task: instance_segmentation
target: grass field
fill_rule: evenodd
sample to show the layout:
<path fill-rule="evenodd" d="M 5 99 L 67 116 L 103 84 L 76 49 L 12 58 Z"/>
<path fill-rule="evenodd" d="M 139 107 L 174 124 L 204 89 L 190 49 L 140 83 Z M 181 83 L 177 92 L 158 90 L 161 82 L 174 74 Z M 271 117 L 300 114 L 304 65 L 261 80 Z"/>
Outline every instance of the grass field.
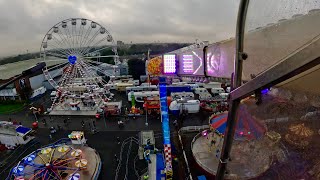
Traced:
<path fill-rule="evenodd" d="M 0 114 L 6 114 L 15 112 L 23 109 L 24 105 L 23 103 L 17 103 L 13 104 L 0 104 Z"/>

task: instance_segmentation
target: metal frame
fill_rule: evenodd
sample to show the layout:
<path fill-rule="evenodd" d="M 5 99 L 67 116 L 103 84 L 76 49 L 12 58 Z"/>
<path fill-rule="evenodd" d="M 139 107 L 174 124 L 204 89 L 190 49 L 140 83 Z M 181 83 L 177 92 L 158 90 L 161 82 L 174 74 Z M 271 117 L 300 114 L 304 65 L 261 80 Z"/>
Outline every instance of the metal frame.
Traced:
<path fill-rule="evenodd" d="M 315 66 L 320 64 L 320 51 L 317 49 L 320 45 L 320 36 L 315 37 L 312 41 L 307 43 L 303 46 L 285 58 L 280 62 L 245 84 L 241 86 L 242 76 L 242 64 L 244 59 L 243 46 L 245 22 L 247 13 L 247 11 L 250 0 L 241 0 L 239 7 L 236 34 L 236 44 L 235 67 L 235 72 L 233 77 L 232 90 L 230 94 L 229 107 L 226 131 L 219 164 L 216 175 L 216 179 L 223 180 L 226 173 L 226 168 L 231 150 L 235 129 L 235 119 L 237 110 L 242 99 L 261 90 L 272 86 L 287 80 L 292 77 L 297 75 Z"/>
<path fill-rule="evenodd" d="M 243 61 L 242 57 L 244 36 L 245 24 L 246 16 L 249 3 L 249 0 L 241 0 L 239 6 L 237 23 L 236 34 L 236 43 L 235 66 L 235 72 L 233 77 L 232 86 L 232 90 L 237 88 L 241 86 L 242 65 Z M 235 100 L 230 100 L 229 105 L 227 124 L 224 141 L 222 148 L 219 165 L 217 170 L 216 179 L 223 180 L 226 170 L 227 162 L 229 158 L 229 154 L 231 150 L 235 129 L 236 121 L 235 123 L 236 112 L 240 103 L 240 99 L 233 99 Z"/>

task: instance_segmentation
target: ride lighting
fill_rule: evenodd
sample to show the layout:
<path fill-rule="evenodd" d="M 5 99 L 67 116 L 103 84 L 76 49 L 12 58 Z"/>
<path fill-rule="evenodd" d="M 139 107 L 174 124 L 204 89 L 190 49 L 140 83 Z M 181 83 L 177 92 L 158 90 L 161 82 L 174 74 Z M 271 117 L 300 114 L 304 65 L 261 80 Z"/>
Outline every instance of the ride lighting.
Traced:
<path fill-rule="evenodd" d="M 267 94 L 269 91 L 268 87 L 267 89 L 265 89 L 261 90 L 261 94 Z"/>
<path fill-rule="evenodd" d="M 183 71 L 185 73 L 193 73 L 194 69 L 193 68 L 193 56 L 191 55 L 183 55 L 182 61 Z"/>
<path fill-rule="evenodd" d="M 203 137 L 207 137 L 208 133 L 208 130 L 204 130 L 203 132 L 202 130 L 202 135 Z"/>
<path fill-rule="evenodd" d="M 177 67 L 176 60 L 176 55 L 174 54 L 167 54 L 163 55 L 163 61 L 164 73 L 167 74 L 172 74 L 176 73 L 176 65 Z"/>

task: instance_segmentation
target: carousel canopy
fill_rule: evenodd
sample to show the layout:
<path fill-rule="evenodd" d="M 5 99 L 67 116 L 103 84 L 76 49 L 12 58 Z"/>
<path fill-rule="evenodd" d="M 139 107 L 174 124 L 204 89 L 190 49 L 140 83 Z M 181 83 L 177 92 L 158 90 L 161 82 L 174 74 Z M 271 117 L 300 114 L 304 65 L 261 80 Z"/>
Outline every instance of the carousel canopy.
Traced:
<path fill-rule="evenodd" d="M 236 127 L 235 137 L 233 138 L 240 139 L 250 139 L 250 140 L 254 139 L 258 139 L 262 137 L 266 132 L 266 127 L 252 116 L 250 114 L 246 109 L 246 108 L 240 106 L 236 119 L 237 122 Z M 226 111 L 225 113 L 214 115 L 210 117 L 210 121 L 211 127 L 220 133 L 223 134 L 225 133 L 227 121 L 228 114 Z"/>

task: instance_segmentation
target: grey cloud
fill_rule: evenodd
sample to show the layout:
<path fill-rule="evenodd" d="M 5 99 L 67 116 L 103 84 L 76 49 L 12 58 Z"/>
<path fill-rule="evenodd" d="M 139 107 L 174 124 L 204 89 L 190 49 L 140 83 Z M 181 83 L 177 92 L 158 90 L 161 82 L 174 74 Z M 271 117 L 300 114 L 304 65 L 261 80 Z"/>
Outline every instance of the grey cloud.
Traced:
<path fill-rule="evenodd" d="M 168 42 L 182 41 L 186 42 L 190 42 L 196 39 L 205 40 L 212 42 L 233 36 L 234 34 L 238 1 L 200 0 L 174 0 L 176 1 L 164 0 L 160 1 L 154 0 L 110 0 L 106 1 L 102 0 L 31 0 L 7 0 L 5 1 L 0 1 L 0 10 L 1 14 L 0 19 L 0 42 L 7 42 L 0 45 L 0 56 L 11 54 L 25 52 L 27 48 L 30 51 L 38 51 L 41 41 L 45 34 L 54 24 L 71 17 L 82 17 L 94 20 L 104 26 L 109 30 L 116 40 L 122 40 L 126 42 L 151 42 L 155 41 Z"/>

